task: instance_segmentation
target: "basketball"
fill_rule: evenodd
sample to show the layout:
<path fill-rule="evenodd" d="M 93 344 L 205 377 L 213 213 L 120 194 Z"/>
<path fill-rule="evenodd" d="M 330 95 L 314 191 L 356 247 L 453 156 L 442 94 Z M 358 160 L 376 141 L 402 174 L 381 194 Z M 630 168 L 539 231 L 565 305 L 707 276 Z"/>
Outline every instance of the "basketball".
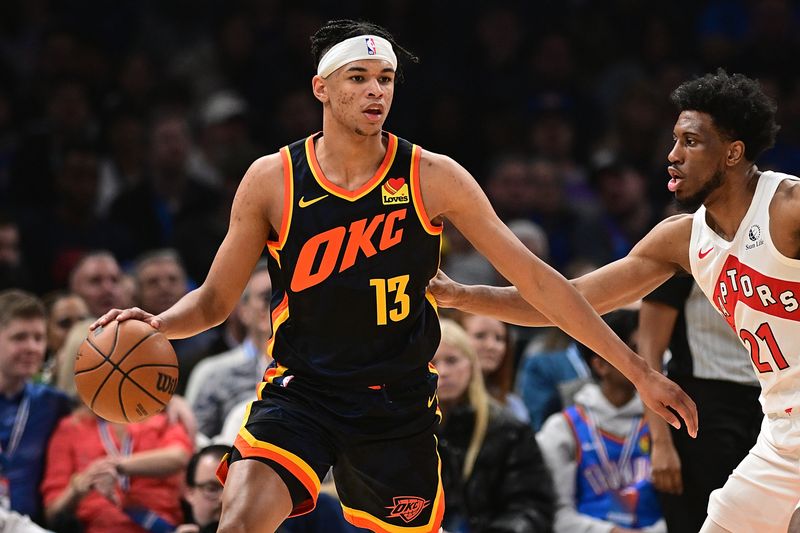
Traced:
<path fill-rule="evenodd" d="M 175 391 L 178 380 L 178 366 L 176 354 L 167 338 L 147 323 L 136 320 L 128 320 L 121 322 L 115 321 L 91 331 L 78 350 L 75 362 L 75 381 L 78 394 L 86 405 L 97 415 L 111 422 L 127 423 L 140 421 L 163 410 Z"/>

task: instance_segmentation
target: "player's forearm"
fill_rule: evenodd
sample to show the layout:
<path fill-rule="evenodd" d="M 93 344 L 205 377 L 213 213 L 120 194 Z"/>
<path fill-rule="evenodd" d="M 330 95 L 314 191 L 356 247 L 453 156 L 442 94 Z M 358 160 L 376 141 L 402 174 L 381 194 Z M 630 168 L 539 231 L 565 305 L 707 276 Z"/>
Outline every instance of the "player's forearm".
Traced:
<path fill-rule="evenodd" d="M 201 287 L 190 292 L 184 296 L 170 308 L 159 315 L 163 325 L 159 330 L 171 339 L 178 339 L 192 336 L 211 328 L 223 322 L 231 312 L 233 305 L 229 306 L 207 288 Z"/>
<path fill-rule="evenodd" d="M 482 285 L 470 285 L 454 284 L 453 291 L 453 301 L 446 305 L 472 314 L 490 316 L 507 323 L 523 326 L 545 326 L 550 325 L 550 321 L 540 312 L 529 304 L 521 295 L 516 287 L 498 287 Z"/>
<path fill-rule="evenodd" d="M 618 369 L 635 384 L 640 383 L 642 378 L 651 370 L 643 359 L 631 351 L 610 329 L 589 304 L 568 281 L 551 268 L 546 265 L 525 278 L 520 285 L 520 291 L 529 303 L 542 311 L 549 321 L 604 358 Z"/>

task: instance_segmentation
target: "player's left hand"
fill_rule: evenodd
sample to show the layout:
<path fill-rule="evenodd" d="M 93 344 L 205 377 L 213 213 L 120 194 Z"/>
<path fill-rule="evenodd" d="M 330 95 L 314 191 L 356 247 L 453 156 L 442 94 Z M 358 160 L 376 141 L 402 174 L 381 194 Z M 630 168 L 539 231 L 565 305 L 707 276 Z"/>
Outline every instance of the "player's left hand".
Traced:
<path fill-rule="evenodd" d="M 698 416 L 695 403 L 679 386 L 655 370 L 649 369 L 640 382 L 634 384 L 638 390 L 642 401 L 653 411 L 659 415 L 668 423 L 677 429 L 681 428 L 681 418 L 684 422 L 688 433 L 692 438 L 696 437 L 698 426 Z M 674 410 L 680 417 L 676 416 L 670 409 Z"/>
<path fill-rule="evenodd" d="M 182 424 L 189 435 L 190 439 L 194 442 L 198 428 L 196 419 L 192 410 L 187 401 L 181 396 L 177 395 L 173 395 L 170 401 L 167 405 L 165 411 L 169 418 L 170 422 L 174 423 L 178 422 Z"/>

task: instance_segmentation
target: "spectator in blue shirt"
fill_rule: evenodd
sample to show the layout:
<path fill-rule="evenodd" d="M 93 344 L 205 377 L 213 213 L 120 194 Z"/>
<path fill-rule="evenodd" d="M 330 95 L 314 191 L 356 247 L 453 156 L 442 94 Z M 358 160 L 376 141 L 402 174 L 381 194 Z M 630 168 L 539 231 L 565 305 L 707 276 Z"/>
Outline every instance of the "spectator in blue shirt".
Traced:
<path fill-rule="evenodd" d="M 39 519 L 41 504 L 38 487 L 42 476 L 46 446 L 57 422 L 70 411 L 70 402 L 66 395 L 45 385 L 33 383 L 32 378 L 40 369 L 44 359 L 46 344 L 45 312 L 42 303 L 34 296 L 19 290 L 11 289 L 0 293 L 0 500 L 0 504 L 8 503 L 13 511 Z"/>

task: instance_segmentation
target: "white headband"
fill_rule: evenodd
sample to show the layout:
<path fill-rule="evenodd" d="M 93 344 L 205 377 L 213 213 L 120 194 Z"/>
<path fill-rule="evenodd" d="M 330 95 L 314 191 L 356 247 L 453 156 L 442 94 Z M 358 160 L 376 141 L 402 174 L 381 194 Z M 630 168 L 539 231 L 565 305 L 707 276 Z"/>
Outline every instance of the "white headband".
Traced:
<path fill-rule="evenodd" d="M 320 60 L 318 67 L 317 74 L 323 78 L 326 78 L 337 69 L 346 64 L 353 61 L 369 59 L 380 59 L 388 61 L 393 69 L 397 70 L 397 58 L 389 41 L 381 37 L 373 35 L 362 35 L 347 39 L 336 44 L 327 51 Z"/>

